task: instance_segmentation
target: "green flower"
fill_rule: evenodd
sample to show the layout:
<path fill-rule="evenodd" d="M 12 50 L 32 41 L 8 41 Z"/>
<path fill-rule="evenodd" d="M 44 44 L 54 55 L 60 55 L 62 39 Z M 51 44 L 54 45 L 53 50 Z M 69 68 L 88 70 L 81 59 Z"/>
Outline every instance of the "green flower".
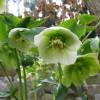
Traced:
<path fill-rule="evenodd" d="M 23 52 L 24 51 L 26 51 L 32 48 L 33 46 L 33 42 L 24 36 L 27 34 L 30 34 L 31 33 L 29 29 L 25 28 L 16 28 L 12 29 L 9 33 L 9 37 L 8 35 L 9 41 L 9 43 L 10 47 L 15 48 Z"/>
<path fill-rule="evenodd" d="M 43 60 L 44 65 L 45 64 L 54 63 L 59 63 L 68 65 L 74 63 L 76 61 L 77 55 L 77 51 L 79 48 L 81 44 L 81 42 L 76 35 L 69 30 L 62 27 L 50 27 L 52 28 L 48 28 L 44 30 L 34 37 L 34 44 L 38 47 L 40 56 Z"/>
<path fill-rule="evenodd" d="M 68 87 L 72 84 L 76 86 L 81 86 L 85 80 L 86 81 L 90 76 L 93 76 L 100 72 L 100 66 L 99 62 L 97 58 L 97 54 L 93 53 L 87 53 L 89 54 L 81 55 L 79 56 L 74 64 L 69 65 L 68 64 L 66 68 L 66 65 L 63 70 L 64 70 L 63 74 L 62 83 L 64 86 Z"/>

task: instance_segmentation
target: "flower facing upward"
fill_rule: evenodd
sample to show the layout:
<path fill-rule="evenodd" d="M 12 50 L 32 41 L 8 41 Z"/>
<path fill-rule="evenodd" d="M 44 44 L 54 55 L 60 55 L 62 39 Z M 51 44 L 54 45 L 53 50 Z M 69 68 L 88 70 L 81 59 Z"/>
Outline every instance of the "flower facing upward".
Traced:
<path fill-rule="evenodd" d="M 81 44 L 81 42 L 76 35 L 69 30 L 65 28 L 61 27 L 50 27 L 52 28 L 48 28 L 44 30 L 34 37 L 34 42 L 37 47 L 38 47 L 40 56 L 43 60 L 44 65 L 45 64 L 54 63 L 59 63 L 68 65 L 74 63 L 76 61 L 77 55 L 77 51 L 79 48 Z"/>

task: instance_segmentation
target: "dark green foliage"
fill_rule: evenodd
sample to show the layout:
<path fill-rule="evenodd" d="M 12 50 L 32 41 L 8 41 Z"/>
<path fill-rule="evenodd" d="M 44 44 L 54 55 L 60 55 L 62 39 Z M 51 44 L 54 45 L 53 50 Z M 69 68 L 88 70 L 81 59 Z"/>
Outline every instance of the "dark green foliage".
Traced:
<path fill-rule="evenodd" d="M 32 19 L 33 18 L 29 16 L 24 18 L 19 22 L 21 23 L 18 23 L 17 27 L 20 27 L 27 28 Z"/>
<path fill-rule="evenodd" d="M 69 29 L 74 33 L 80 38 L 84 36 L 85 36 L 86 33 L 92 31 L 96 29 L 96 27 L 94 26 L 90 26 L 89 24 L 97 20 L 97 17 L 93 15 L 84 14 L 77 17 L 79 18 L 76 19 L 70 19 L 66 21 L 61 22 L 59 25 L 60 26 L 64 27 Z"/>

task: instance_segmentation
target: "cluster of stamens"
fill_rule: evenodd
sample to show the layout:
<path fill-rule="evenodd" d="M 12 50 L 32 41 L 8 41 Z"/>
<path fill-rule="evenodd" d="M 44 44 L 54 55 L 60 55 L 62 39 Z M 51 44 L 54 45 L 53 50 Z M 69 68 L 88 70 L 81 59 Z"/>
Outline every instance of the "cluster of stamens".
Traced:
<path fill-rule="evenodd" d="M 57 40 L 52 40 L 51 45 L 53 46 L 51 47 L 62 49 L 64 48 L 64 44 L 63 41 L 59 40 L 61 39 L 55 39 Z"/>

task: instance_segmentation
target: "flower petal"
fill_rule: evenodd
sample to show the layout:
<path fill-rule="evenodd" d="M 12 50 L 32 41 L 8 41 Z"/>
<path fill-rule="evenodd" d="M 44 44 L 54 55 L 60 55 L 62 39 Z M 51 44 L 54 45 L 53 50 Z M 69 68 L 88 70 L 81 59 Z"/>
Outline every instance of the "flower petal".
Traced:
<path fill-rule="evenodd" d="M 69 30 L 65 28 L 61 27 L 50 27 L 52 28 L 48 28 L 44 30 L 34 37 L 34 44 L 38 47 L 40 56 L 43 59 L 43 63 L 60 63 L 69 65 L 70 64 L 74 63 L 77 57 L 77 48 L 78 50 L 81 44 L 81 42 L 76 35 Z M 64 43 L 64 47 L 62 48 L 57 48 L 53 47 L 51 42 L 54 40 L 55 42 L 55 39 L 59 39 L 60 40 Z"/>
<path fill-rule="evenodd" d="M 9 36 L 8 37 L 9 37 L 9 41 L 8 42 L 10 47 L 15 48 L 21 51 L 24 52 L 24 51 L 30 50 L 34 45 L 32 41 L 28 39 L 24 36 L 26 33 L 31 33 L 29 32 L 29 29 L 26 28 L 15 28 L 13 29 L 9 32 Z M 25 33 L 25 32 L 27 32 Z M 24 34 L 24 35 L 23 34 Z"/>

